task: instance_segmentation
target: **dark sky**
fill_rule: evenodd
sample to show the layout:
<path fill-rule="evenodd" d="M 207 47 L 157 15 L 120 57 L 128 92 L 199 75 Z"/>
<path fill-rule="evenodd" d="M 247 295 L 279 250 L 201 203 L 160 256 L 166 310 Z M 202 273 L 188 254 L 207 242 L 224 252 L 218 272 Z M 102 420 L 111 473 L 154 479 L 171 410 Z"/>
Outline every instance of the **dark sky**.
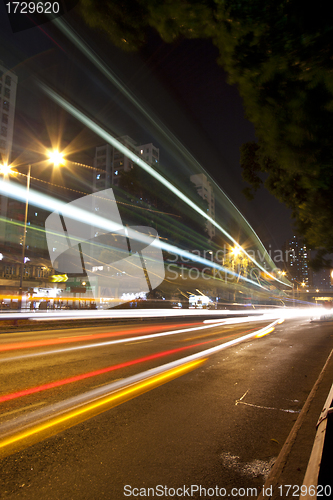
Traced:
<path fill-rule="evenodd" d="M 239 163 L 239 148 L 245 142 L 255 140 L 255 133 L 252 124 L 246 120 L 241 99 L 236 88 L 228 84 L 225 72 L 217 63 L 218 51 L 208 40 L 182 40 L 172 44 L 164 44 L 158 36 L 151 33 L 145 47 L 135 54 L 121 52 L 101 37 L 76 24 L 77 29 L 114 72 L 182 143 L 232 200 L 251 224 L 267 248 L 280 248 L 285 239 L 292 235 L 290 213 L 262 188 L 253 202 L 247 201 L 241 191 L 245 185 L 242 181 Z M 150 125 L 110 84 L 50 23 L 22 32 L 13 34 L 4 10 L 4 4 L 0 3 L 0 58 L 5 66 L 14 68 L 19 78 L 17 102 L 17 129 L 26 129 L 26 121 L 21 117 L 27 117 L 36 130 L 61 128 L 77 135 L 76 143 L 83 142 L 85 148 L 103 143 L 98 137 L 81 132 L 82 126 L 60 112 L 43 97 L 33 82 L 33 77 L 40 76 L 65 94 L 69 93 L 72 100 L 119 135 L 127 134 L 140 143 L 152 142 L 159 146 L 161 163 L 173 165 L 174 159 L 172 154 L 160 144 L 158 134 L 154 136 Z M 71 22 L 75 23 L 75 17 L 71 16 Z"/>

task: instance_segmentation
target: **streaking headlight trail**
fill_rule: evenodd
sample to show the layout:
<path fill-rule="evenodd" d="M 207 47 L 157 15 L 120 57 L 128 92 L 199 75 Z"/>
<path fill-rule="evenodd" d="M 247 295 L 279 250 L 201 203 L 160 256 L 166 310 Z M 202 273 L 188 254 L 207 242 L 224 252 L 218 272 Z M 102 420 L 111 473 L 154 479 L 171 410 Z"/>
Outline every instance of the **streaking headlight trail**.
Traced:
<path fill-rule="evenodd" d="M 113 136 L 92 120 L 82 112 L 44 84 L 40 83 L 40 88 L 51 98 L 58 104 L 89 128 L 114 147 L 125 155 L 160 182 L 177 196 L 191 208 L 214 226 L 220 231 L 250 260 L 260 269 L 268 275 L 272 279 L 286 285 L 286 281 L 282 281 L 270 273 L 247 252 L 223 227 L 194 203 L 176 187 L 155 170 L 147 163 L 129 149 Z"/>

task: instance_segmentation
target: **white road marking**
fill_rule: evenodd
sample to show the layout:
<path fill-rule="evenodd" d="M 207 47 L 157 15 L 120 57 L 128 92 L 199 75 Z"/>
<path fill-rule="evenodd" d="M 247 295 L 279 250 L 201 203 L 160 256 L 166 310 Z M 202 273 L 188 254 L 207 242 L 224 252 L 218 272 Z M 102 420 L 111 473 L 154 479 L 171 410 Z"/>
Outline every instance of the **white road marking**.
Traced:
<path fill-rule="evenodd" d="M 246 396 L 249 391 L 249 388 L 243 395 L 241 398 L 236 400 L 235 405 L 242 404 L 253 407 L 261 409 L 265 409 L 274 410 L 280 411 L 288 413 L 300 413 L 300 410 L 283 409 L 279 408 L 270 407 L 257 405 L 243 401 L 244 397 Z"/>

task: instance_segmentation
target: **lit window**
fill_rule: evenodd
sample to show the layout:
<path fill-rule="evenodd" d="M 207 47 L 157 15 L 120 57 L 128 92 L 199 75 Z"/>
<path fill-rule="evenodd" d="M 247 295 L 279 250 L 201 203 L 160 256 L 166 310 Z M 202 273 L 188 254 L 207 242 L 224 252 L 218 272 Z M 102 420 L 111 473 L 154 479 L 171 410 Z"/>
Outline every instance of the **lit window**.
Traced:
<path fill-rule="evenodd" d="M 99 173 L 96 177 L 97 181 L 98 180 L 100 179 L 100 175 Z"/>
<path fill-rule="evenodd" d="M 118 171 L 117 169 L 114 173 L 117 177 L 118 174 Z"/>

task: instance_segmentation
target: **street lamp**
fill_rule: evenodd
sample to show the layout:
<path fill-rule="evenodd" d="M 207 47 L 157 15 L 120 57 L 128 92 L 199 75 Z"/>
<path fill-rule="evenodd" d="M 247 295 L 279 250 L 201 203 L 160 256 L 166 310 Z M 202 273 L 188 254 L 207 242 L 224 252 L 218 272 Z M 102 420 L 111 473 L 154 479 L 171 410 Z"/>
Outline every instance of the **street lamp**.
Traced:
<path fill-rule="evenodd" d="M 29 197 L 31 174 L 31 163 L 28 167 L 26 190 L 25 212 L 24 219 L 24 226 L 22 244 L 22 249 L 20 270 L 19 291 L 19 296 L 18 309 L 22 309 L 23 280 L 25 259 L 25 249 L 26 241 L 27 223 L 29 203 Z M 60 166 L 63 162 L 63 156 L 58 151 L 54 150 L 48 154 L 50 160 L 55 167 Z M 6 164 L 0 165 L 0 173 L 5 176 L 14 175 L 18 172 L 12 170 L 11 166 Z"/>
<path fill-rule="evenodd" d="M 19 294 L 19 309 L 23 310 L 22 309 L 22 305 L 23 283 L 23 279 L 25 259 L 25 251 L 27 224 L 28 209 L 29 197 L 30 184 L 31 170 L 31 164 L 29 164 L 28 169 L 27 179 L 26 198 L 25 208 L 24 227 L 22 246 L 21 267 L 20 271 Z"/>
<path fill-rule="evenodd" d="M 236 247 L 232 248 L 231 253 L 234 257 L 236 257 L 241 253 L 241 249 L 239 247 L 235 246 Z"/>
<path fill-rule="evenodd" d="M 56 150 L 52 150 L 54 151 L 49 151 L 48 156 L 50 160 L 53 164 L 56 168 L 64 163 L 64 159 L 63 154 Z"/>
<path fill-rule="evenodd" d="M 6 177 L 12 173 L 12 167 L 6 163 L 0 165 L 0 174 Z"/>

